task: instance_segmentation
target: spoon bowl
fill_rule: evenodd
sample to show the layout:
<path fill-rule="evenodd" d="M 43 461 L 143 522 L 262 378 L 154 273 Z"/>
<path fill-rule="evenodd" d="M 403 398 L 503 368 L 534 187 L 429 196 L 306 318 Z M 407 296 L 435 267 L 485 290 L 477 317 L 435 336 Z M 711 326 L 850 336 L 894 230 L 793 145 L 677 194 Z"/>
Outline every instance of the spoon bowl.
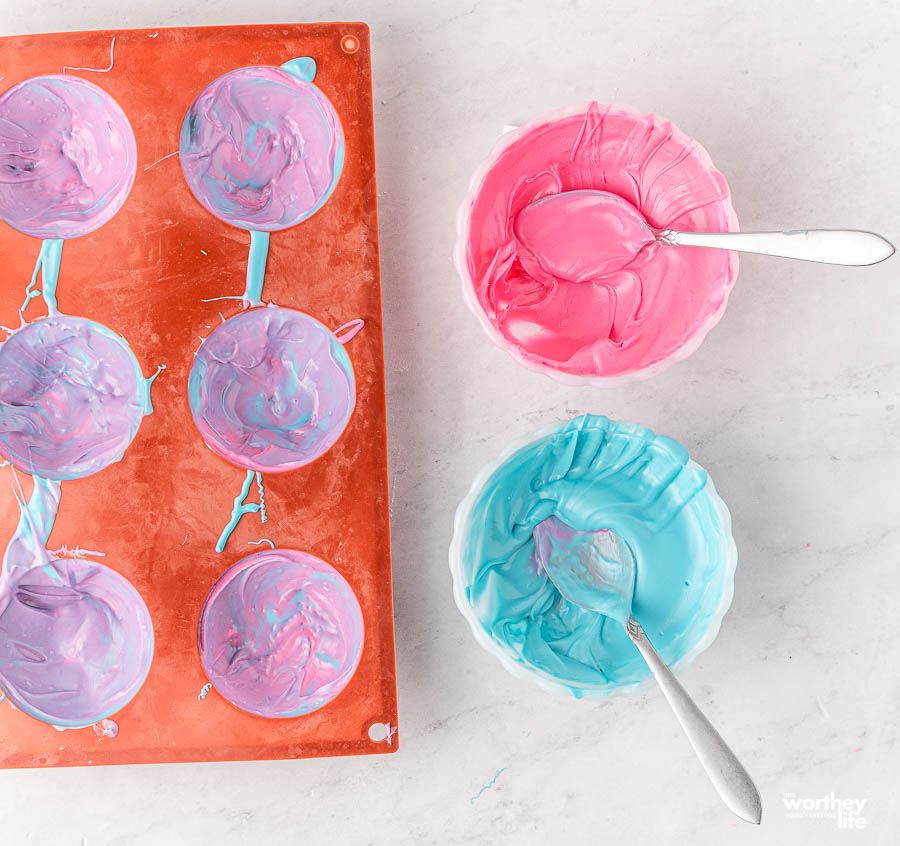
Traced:
<path fill-rule="evenodd" d="M 606 615 L 624 624 L 630 619 L 636 575 L 635 557 L 631 548 L 620 536 L 608 529 L 591 532 L 576 532 L 554 515 L 539 523 L 534 532 L 537 557 L 548 577 L 567 600 L 583 608 Z"/>
<path fill-rule="evenodd" d="M 633 261 L 642 249 L 656 240 L 656 236 L 638 209 L 617 194 L 596 190 L 575 190 L 545 196 L 522 209 L 515 218 L 513 229 L 517 244 L 519 261 L 531 277 L 538 279 L 554 278 L 576 282 L 586 282 L 620 271 Z"/>

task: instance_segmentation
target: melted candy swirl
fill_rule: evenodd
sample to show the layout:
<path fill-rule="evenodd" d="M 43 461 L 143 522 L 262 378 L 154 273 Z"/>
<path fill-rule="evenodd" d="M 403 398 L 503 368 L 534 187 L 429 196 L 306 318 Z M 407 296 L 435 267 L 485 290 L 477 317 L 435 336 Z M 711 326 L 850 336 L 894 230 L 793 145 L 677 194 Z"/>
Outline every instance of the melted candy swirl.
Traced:
<path fill-rule="evenodd" d="M 193 193 L 205 208 L 228 223 L 252 230 L 271 231 L 293 226 L 315 213 L 330 196 L 340 175 L 344 153 L 343 131 L 333 106 L 316 86 L 281 68 L 258 66 L 236 69 L 212 81 L 193 102 L 187 114 L 181 131 L 180 158 L 184 175 Z"/>
<path fill-rule="evenodd" d="M 0 217 L 22 232 L 43 239 L 68 239 L 89 233 L 108 221 L 125 202 L 135 178 L 137 154 L 133 131 L 122 109 L 106 92 L 89 82 L 72 76 L 49 75 L 29 79 L 15 86 L 0 97 Z"/>
<path fill-rule="evenodd" d="M 217 691 L 238 707 L 264 717 L 294 717 L 314 711 L 332 700 L 347 685 L 356 670 L 362 651 L 364 627 L 360 606 L 350 586 L 334 568 L 312 555 L 294 550 L 277 549 L 248 556 L 226 571 L 211 590 L 202 610 L 199 631 L 199 648 L 204 669 Z"/>
<path fill-rule="evenodd" d="M 108 566 L 77 558 L 58 558 L 44 547 L 55 517 L 60 495 L 60 484 L 35 477 L 34 491 L 6 552 L 0 577 L 0 687 L 17 707 L 36 718 L 59 726 L 82 727 L 112 715 L 130 701 L 141 687 L 151 664 L 154 641 L 151 619 L 143 599 L 130 582 Z"/>
<path fill-rule="evenodd" d="M 326 452 L 339 439 L 355 406 L 355 381 L 347 352 L 327 327 L 306 314 L 290 309 L 272 306 L 243 312 L 222 324 L 205 340 L 197 354 L 189 378 L 189 401 L 195 424 L 209 447 L 235 464 L 262 472 L 280 472 L 303 466 Z"/>
<path fill-rule="evenodd" d="M 80 478 L 94 473 L 121 459 L 134 437 L 147 408 L 148 387 L 135 358 L 126 341 L 103 325 L 80 317 L 54 316 L 25 325 L 0 346 L 0 453 L 14 465 L 29 474 L 57 480 Z"/>

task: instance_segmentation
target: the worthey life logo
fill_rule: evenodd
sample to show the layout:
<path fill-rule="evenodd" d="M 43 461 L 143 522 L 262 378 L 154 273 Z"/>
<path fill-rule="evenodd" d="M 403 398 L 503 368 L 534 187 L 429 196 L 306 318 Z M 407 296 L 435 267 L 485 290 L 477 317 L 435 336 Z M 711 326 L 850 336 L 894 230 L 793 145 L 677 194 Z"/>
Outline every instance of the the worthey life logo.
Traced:
<path fill-rule="evenodd" d="M 826 795 L 816 797 L 804 796 L 793 793 L 784 793 L 782 797 L 788 818 L 801 819 L 834 819 L 839 829 L 863 829 L 867 827 L 867 821 L 862 812 L 868 800 L 864 798 L 848 797 L 838 797 L 833 791 Z"/>

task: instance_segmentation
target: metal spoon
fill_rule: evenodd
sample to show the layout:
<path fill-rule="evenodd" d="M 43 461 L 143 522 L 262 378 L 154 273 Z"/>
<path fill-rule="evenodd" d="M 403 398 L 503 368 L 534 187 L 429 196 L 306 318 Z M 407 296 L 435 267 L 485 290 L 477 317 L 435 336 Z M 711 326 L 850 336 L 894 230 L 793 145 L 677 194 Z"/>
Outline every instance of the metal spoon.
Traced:
<path fill-rule="evenodd" d="M 538 524 L 534 530 L 537 558 L 549 578 L 565 599 L 580 607 L 606 615 L 621 622 L 653 674 L 712 783 L 728 808 L 743 820 L 756 824 L 761 823 L 762 807 L 760 795 L 747 771 L 653 648 L 640 624 L 632 616 L 632 600 L 635 582 L 635 556 L 627 543 L 609 529 L 592 532 L 579 532 L 553 516 Z"/>
<path fill-rule="evenodd" d="M 628 246 L 632 258 L 643 246 L 654 241 L 670 246 L 691 246 L 731 250 L 833 264 L 859 266 L 876 264 L 890 257 L 895 251 L 893 245 L 877 234 L 858 230 L 805 229 L 768 232 L 736 232 L 714 233 L 683 232 L 671 229 L 657 230 L 650 226 L 636 207 L 618 195 L 601 190 L 578 190 L 549 195 L 533 202 L 520 211 L 513 226 L 517 239 L 526 245 L 539 232 L 582 230 L 583 251 L 590 249 L 591 240 L 600 237 L 607 241 L 626 232 L 640 232 L 642 225 L 646 234 Z"/>

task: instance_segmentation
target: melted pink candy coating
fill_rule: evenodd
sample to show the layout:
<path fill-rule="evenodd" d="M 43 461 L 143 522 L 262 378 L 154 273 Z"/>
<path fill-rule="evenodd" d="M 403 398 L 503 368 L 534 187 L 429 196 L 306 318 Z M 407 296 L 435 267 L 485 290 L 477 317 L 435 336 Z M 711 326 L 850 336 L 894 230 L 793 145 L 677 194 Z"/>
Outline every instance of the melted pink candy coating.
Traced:
<path fill-rule="evenodd" d="M 125 202 L 135 177 L 137 156 L 135 138 L 129 122 L 119 106 L 107 93 L 92 83 L 73 76 L 49 75 L 31 78 L 11 88 L 0 97 L 0 217 L 18 230 L 42 239 L 72 238 L 91 232 L 110 219 Z"/>
<path fill-rule="evenodd" d="M 221 576 L 208 595 L 201 612 L 199 631 L 199 650 L 204 669 L 218 692 L 239 708 L 267 718 L 295 717 L 318 709 L 336 697 L 352 678 L 360 659 L 365 631 L 360 607 L 351 587 L 333 567 L 309 554 L 284 548 L 254 553 L 235 564 Z"/>
<path fill-rule="evenodd" d="M 533 368 L 582 381 L 621 376 L 659 367 L 692 351 L 723 312 L 737 272 L 737 257 L 725 251 L 649 244 L 637 250 L 642 237 L 627 206 L 635 207 L 651 227 L 713 232 L 737 229 L 727 184 L 701 147 L 665 120 L 624 107 L 590 104 L 563 116 L 536 122 L 500 142 L 464 207 L 457 261 L 481 318 L 492 335 L 519 360 Z M 523 210 L 541 198 L 584 189 L 607 191 L 627 201 L 617 211 L 614 203 L 602 209 L 573 197 L 534 212 L 520 223 L 518 239 L 515 224 Z M 565 224 L 548 219 L 555 212 L 564 212 Z"/>
<path fill-rule="evenodd" d="M 215 79 L 200 93 L 188 111 L 181 131 L 180 158 L 185 177 L 196 198 L 213 214 L 231 224 L 254 230 L 271 231 L 289 227 L 311 216 L 325 202 L 335 186 L 343 163 L 343 133 L 334 107 L 316 86 L 281 68 L 265 66 L 239 68 Z"/>
<path fill-rule="evenodd" d="M 616 195 L 603 192 L 571 191 L 546 197 L 527 206 L 517 215 L 514 225 L 519 261 L 530 276 L 552 285 L 556 279 L 577 282 L 593 282 L 622 269 L 633 261 L 641 249 L 656 239 L 635 208 Z"/>

